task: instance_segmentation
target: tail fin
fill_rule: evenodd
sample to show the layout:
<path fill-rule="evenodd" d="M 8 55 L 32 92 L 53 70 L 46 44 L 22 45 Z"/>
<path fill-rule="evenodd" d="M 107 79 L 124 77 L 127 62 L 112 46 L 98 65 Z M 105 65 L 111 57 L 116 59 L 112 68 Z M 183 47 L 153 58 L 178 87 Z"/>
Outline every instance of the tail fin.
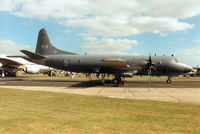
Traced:
<path fill-rule="evenodd" d="M 50 41 L 47 33 L 45 29 L 44 28 L 40 30 L 38 36 L 37 44 L 35 53 L 42 55 L 50 55 L 65 54 L 76 54 L 74 53 L 68 52 L 60 50 L 56 48 L 52 45 Z"/>

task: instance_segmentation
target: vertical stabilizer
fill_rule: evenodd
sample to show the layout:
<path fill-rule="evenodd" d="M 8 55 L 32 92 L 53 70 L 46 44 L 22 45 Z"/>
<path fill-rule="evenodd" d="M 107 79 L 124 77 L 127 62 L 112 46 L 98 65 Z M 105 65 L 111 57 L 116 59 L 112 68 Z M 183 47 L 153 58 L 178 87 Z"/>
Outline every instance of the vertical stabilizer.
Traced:
<path fill-rule="evenodd" d="M 74 53 L 68 52 L 60 50 L 56 48 L 52 45 L 50 41 L 47 33 L 45 29 L 44 28 L 39 31 L 37 43 L 36 50 L 35 52 L 38 54 L 43 55 L 50 55 L 65 54 L 76 54 Z"/>

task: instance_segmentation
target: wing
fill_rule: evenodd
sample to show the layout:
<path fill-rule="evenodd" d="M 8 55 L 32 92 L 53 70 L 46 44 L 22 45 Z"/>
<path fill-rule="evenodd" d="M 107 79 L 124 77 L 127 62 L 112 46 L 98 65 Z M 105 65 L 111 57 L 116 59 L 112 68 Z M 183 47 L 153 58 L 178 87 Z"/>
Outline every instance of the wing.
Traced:
<path fill-rule="evenodd" d="M 9 59 L 4 58 L 0 58 L 0 63 L 2 64 L 1 69 L 4 70 L 13 70 L 17 69 L 21 66 L 24 65 L 20 63 Z"/>
<path fill-rule="evenodd" d="M 18 66 L 24 65 L 20 63 L 9 59 L 4 58 L 0 58 L 0 63 L 6 66 L 7 66 L 20 67 Z"/>

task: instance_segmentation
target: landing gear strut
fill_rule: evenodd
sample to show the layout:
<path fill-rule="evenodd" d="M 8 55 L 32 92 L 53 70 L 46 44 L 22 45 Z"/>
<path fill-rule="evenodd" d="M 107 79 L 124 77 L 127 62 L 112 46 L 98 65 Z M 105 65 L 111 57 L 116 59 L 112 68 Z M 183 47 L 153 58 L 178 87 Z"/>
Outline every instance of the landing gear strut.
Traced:
<path fill-rule="evenodd" d="M 101 84 L 104 84 L 105 82 L 105 74 L 102 74 L 101 77 Z"/>

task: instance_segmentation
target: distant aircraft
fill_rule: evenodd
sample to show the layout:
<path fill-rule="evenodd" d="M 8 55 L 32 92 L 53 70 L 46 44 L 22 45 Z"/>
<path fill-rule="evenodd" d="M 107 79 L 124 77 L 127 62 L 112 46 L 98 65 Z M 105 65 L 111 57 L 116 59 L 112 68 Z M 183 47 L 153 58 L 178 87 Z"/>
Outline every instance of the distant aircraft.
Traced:
<path fill-rule="evenodd" d="M 16 77 L 16 72 L 19 71 L 24 71 L 26 73 L 33 74 L 42 73 L 46 74 L 51 75 L 51 71 L 55 71 L 55 69 L 45 66 L 36 64 L 34 63 L 32 63 L 20 57 L 16 56 L 0 55 L 0 75 L 2 71 L 4 72 L 6 76 Z"/>
<path fill-rule="evenodd" d="M 200 68 L 197 64 L 197 67 L 193 67 L 194 70 L 187 75 L 191 76 L 200 76 Z"/>
<path fill-rule="evenodd" d="M 36 63 L 48 66 L 62 70 L 73 72 L 91 73 L 104 74 L 112 74 L 116 77 L 112 80 L 115 85 L 121 82 L 121 77 L 131 77 L 134 75 L 149 75 L 164 76 L 168 76 L 167 83 L 171 83 L 171 77 L 186 73 L 191 71 L 192 67 L 181 62 L 173 56 L 146 56 L 124 55 L 77 55 L 79 54 L 63 51 L 58 49 L 53 46 L 50 41 L 47 33 L 45 29 L 41 29 L 38 36 L 38 39 L 35 53 L 25 50 L 20 50 L 30 58 L 26 58 Z"/>

